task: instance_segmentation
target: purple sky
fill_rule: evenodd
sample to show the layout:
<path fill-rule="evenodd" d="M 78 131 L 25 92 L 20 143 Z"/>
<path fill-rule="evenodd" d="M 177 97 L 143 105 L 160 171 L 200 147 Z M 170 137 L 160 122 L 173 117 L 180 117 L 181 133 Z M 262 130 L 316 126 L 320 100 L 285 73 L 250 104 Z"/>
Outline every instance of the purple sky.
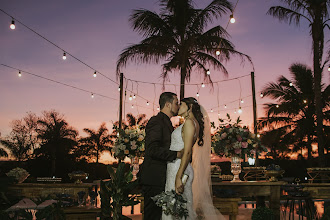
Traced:
<path fill-rule="evenodd" d="M 73 0 L 45 1 L 41 0 L 27 1 L 12 0 L 2 1 L 1 8 L 44 36 L 110 78 L 116 79 L 115 73 L 116 61 L 122 49 L 133 43 L 138 43 L 141 37 L 133 31 L 127 20 L 133 9 L 144 8 L 151 10 L 158 10 L 158 2 L 154 0 L 127 0 L 123 1 L 107 0 L 90 1 L 84 0 Z M 235 11 L 236 23 L 229 25 L 228 30 L 236 49 L 251 56 L 255 67 L 257 93 L 267 83 L 275 80 L 282 74 L 288 77 L 288 67 L 294 62 L 301 62 L 312 66 L 311 42 L 307 25 L 303 24 L 299 27 L 289 26 L 266 14 L 269 7 L 280 2 L 273 0 L 245 0 L 239 2 Z M 55 109 L 64 114 L 69 123 L 80 131 L 80 135 L 85 135 L 81 130 L 86 127 L 96 129 L 103 122 L 107 122 L 108 128 L 111 128 L 111 121 L 118 121 L 118 102 L 97 96 L 92 99 L 90 94 L 50 82 L 25 74 L 19 79 L 17 71 L 0 66 L 0 131 L 3 137 L 10 132 L 10 120 L 23 118 L 29 110 L 40 115 L 43 110 Z M 11 18 L 0 12 L 0 63 L 4 64 L 88 90 L 118 99 L 119 95 L 116 85 L 102 76 L 93 77 L 93 71 L 70 57 L 66 61 L 62 61 L 62 51 L 50 44 L 22 26 L 17 23 L 15 31 L 9 29 Z M 160 65 L 136 65 L 130 62 L 123 72 L 127 78 L 152 82 L 161 82 L 160 76 L 161 70 Z M 235 80 L 219 84 L 221 117 L 225 115 L 224 104 L 240 98 L 239 82 Z M 229 78 L 249 74 L 253 69 L 248 62 L 243 67 L 238 59 L 225 64 L 229 72 Z M 199 101 L 208 110 L 217 105 L 216 86 L 213 94 L 209 88 L 200 89 Z M 159 95 L 162 91 L 161 86 L 157 86 L 155 95 L 153 85 L 139 84 L 138 93 L 150 101 L 158 101 Z M 242 118 L 244 124 L 252 126 L 252 106 L 252 98 L 244 99 Z M 130 105 L 126 105 L 126 112 L 138 113 L 146 113 L 149 118 L 153 113 L 151 105 L 147 106 L 145 101 L 137 98 L 138 104 L 151 109 L 139 108 L 131 109 Z M 251 94 L 251 86 L 250 77 L 241 78 L 242 98 Z M 197 86 L 186 86 L 186 96 L 196 96 Z M 263 115 L 262 103 L 266 102 L 257 95 L 258 117 Z M 211 74 L 214 81 L 225 79 L 221 72 L 216 72 L 211 70 Z M 228 112 L 234 117 L 234 109 L 238 107 L 238 101 L 228 105 Z M 179 84 L 179 73 L 170 75 L 170 83 Z M 195 0 L 196 7 L 204 7 L 211 1 L 205 0 Z M 230 14 L 213 23 L 225 26 Z M 197 72 L 191 79 L 191 83 L 202 82 Z M 169 86 L 165 90 L 179 93 L 179 87 Z M 210 111 L 211 120 L 217 120 L 217 109 L 212 114 Z M 130 83 L 127 88 L 132 89 Z M 137 89 L 135 83 L 133 89 Z"/>

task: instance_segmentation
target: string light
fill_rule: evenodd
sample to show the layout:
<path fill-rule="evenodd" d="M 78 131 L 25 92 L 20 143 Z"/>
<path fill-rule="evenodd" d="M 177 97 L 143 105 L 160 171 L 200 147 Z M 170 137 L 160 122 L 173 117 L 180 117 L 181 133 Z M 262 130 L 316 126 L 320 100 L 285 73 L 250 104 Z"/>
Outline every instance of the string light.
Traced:
<path fill-rule="evenodd" d="M 244 103 L 244 101 L 245 100 L 241 99 L 241 103 Z"/>
<path fill-rule="evenodd" d="M 257 137 L 260 138 L 260 134 L 257 134 Z"/>
<path fill-rule="evenodd" d="M 18 76 L 21 77 L 22 76 L 21 71 L 19 71 Z"/>
<path fill-rule="evenodd" d="M 133 98 L 134 99 L 136 99 L 136 95 L 134 93 Z"/>
<path fill-rule="evenodd" d="M 92 92 L 91 97 L 92 98 L 94 98 L 94 94 Z"/>
<path fill-rule="evenodd" d="M 306 105 L 307 101 L 307 100 L 303 100 L 303 101 Z"/>
<path fill-rule="evenodd" d="M 217 56 L 221 55 L 220 54 L 220 50 L 217 50 L 216 53 Z"/>
<path fill-rule="evenodd" d="M 132 104 L 131 108 L 133 109 L 134 107 Z"/>
<path fill-rule="evenodd" d="M 207 75 L 210 75 L 210 70 L 209 69 L 206 71 Z"/>
<path fill-rule="evenodd" d="M 231 23 L 235 23 L 236 20 L 235 19 L 233 15 L 234 14 L 230 15 L 230 21 Z"/>
<path fill-rule="evenodd" d="M 213 113 L 213 109 L 211 109 L 212 114 Z"/>
<path fill-rule="evenodd" d="M 220 113 L 218 113 L 218 116 L 220 116 Z"/>
<path fill-rule="evenodd" d="M 328 71 L 330 72 L 330 64 L 328 67 Z"/>
<path fill-rule="evenodd" d="M 147 104 L 149 107 L 149 102 L 147 100 Z"/>
<path fill-rule="evenodd" d="M 205 84 L 203 82 L 201 86 L 203 89 L 205 86 Z"/>
<path fill-rule="evenodd" d="M 13 18 L 10 26 L 10 29 L 14 30 L 16 28 L 14 19 Z"/>
<path fill-rule="evenodd" d="M 290 81 L 289 86 L 293 86 L 293 83 L 291 82 Z"/>
<path fill-rule="evenodd" d="M 225 105 L 224 107 L 226 110 L 227 106 L 227 105 Z"/>
<path fill-rule="evenodd" d="M 121 90 L 119 86 L 118 89 L 119 92 Z"/>
<path fill-rule="evenodd" d="M 63 58 L 62 56 L 63 60 L 66 60 L 67 59 L 66 54 L 66 52 L 63 52 Z"/>
<path fill-rule="evenodd" d="M 240 115 L 242 113 L 242 109 L 243 108 L 239 107 L 238 112 Z"/>
<path fill-rule="evenodd" d="M 97 72 L 95 71 L 93 75 L 95 78 L 97 76 Z"/>
<path fill-rule="evenodd" d="M 235 108 L 234 114 L 236 114 L 237 113 Z"/>
<path fill-rule="evenodd" d="M 196 96 L 199 97 L 199 93 L 197 92 Z"/>
<path fill-rule="evenodd" d="M 130 94 L 129 101 L 133 101 L 131 100 L 133 99 L 131 95 Z"/>
<path fill-rule="evenodd" d="M 160 109 L 158 106 L 157 108 L 158 112 Z"/>
<path fill-rule="evenodd" d="M 263 93 L 260 93 L 260 97 L 263 97 L 264 96 Z"/>
<path fill-rule="evenodd" d="M 279 105 L 276 105 L 276 108 L 279 108 Z"/>

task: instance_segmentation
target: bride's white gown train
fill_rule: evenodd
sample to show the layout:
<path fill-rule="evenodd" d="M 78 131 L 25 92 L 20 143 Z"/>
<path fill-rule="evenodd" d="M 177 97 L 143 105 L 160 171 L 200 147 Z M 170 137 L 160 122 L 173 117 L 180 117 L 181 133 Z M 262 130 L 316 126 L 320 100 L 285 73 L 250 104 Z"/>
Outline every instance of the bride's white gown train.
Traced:
<path fill-rule="evenodd" d="M 187 207 L 189 215 L 187 219 L 191 220 L 195 220 L 196 218 L 196 214 L 193 208 L 193 203 L 192 184 L 194 176 L 194 172 L 192 167 L 190 163 L 189 163 L 184 173 L 188 175 L 189 176 L 186 183 L 184 188 L 184 192 L 182 196 L 187 200 Z M 168 162 L 167 167 L 167 171 L 165 191 L 175 190 L 175 181 L 176 175 L 180 166 L 181 160 L 182 159 L 177 159 L 172 162 Z M 182 128 L 184 124 L 182 124 L 174 130 L 171 136 L 171 141 L 170 150 L 176 151 L 180 151 L 184 148 L 184 144 L 181 133 L 182 132 Z M 162 220 L 172 220 L 176 219 L 174 217 L 170 215 L 165 215 L 163 212 L 162 216 Z"/>

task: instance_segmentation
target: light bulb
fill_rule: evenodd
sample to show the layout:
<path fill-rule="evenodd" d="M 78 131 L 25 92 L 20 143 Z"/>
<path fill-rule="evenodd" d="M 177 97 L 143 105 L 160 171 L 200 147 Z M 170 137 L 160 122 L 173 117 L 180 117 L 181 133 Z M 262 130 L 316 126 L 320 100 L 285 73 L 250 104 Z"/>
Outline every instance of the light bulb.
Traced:
<path fill-rule="evenodd" d="M 236 114 L 237 113 L 235 109 L 234 114 Z"/>
<path fill-rule="evenodd" d="M 220 116 L 220 113 L 218 113 L 218 116 Z"/>
<path fill-rule="evenodd" d="M 13 31 L 16 27 L 15 24 L 15 21 L 13 19 L 10 26 L 10 27 Z"/>
<path fill-rule="evenodd" d="M 18 76 L 21 77 L 22 76 L 21 71 L 19 71 Z"/>
<path fill-rule="evenodd" d="M 241 99 L 241 103 L 244 103 L 244 100 Z"/>
<path fill-rule="evenodd" d="M 220 50 L 217 50 L 216 52 L 216 56 L 217 54 L 219 57 L 220 53 Z"/>
<path fill-rule="evenodd" d="M 149 102 L 147 100 L 147 104 L 149 107 Z"/>
<path fill-rule="evenodd" d="M 224 108 L 227 108 L 227 105 L 225 105 Z"/>
<path fill-rule="evenodd" d="M 158 112 L 160 109 L 158 106 L 157 108 Z"/>
<path fill-rule="evenodd" d="M 121 90 L 119 86 L 118 89 L 119 92 Z"/>
<path fill-rule="evenodd" d="M 63 60 L 66 60 L 67 56 L 66 58 L 66 53 L 64 51 L 63 55 L 62 59 L 63 57 Z"/>
<path fill-rule="evenodd" d="M 230 15 L 230 21 L 231 23 L 235 23 L 236 20 L 235 19 L 233 15 L 234 14 Z"/>
<path fill-rule="evenodd" d="M 276 108 L 279 108 L 279 105 L 276 105 Z"/>
<path fill-rule="evenodd" d="M 260 138 L 260 134 L 257 134 L 257 137 Z"/>
<path fill-rule="evenodd" d="M 206 71 L 207 75 L 210 75 L 210 70 L 209 69 Z"/>
<path fill-rule="evenodd" d="M 97 75 L 96 70 L 93 75 L 95 78 Z"/>
<path fill-rule="evenodd" d="M 205 84 L 203 82 L 201 86 L 203 89 L 205 86 Z"/>
<path fill-rule="evenodd" d="M 91 97 L 92 98 L 94 98 L 94 94 L 92 92 Z"/>
<path fill-rule="evenodd" d="M 240 115 L 242 112 L 242 110 L 240 106 L 238 112 Z"/>
<path fill-rule="evenodd" d="M 199 97 L 199 93 L 197 93 L 196 96 Z"/>
<path fill-rule="evenodd" d="M 328 67 L 328 71 L 330 72 L 330 64 Z"/>
<path fill-rule="evenodd" d="M 136 99 L 136 95 L 134 93 L 133 98 L 134 99 Z"/>
<path fill-rule="evenodd" d="M 134 107 L 132 104 L 131 108 L 133 109 Z"/>
<path fill-rule="evenodd" d="M 303 100 L 304 103 L 307 103 L 307 100 Z"/>
<path fill-rule="evenodd" d="M 293 86 L 293 83 L 291 82 L 290 81 L 289 86 Z"/>
<path fill-rule="evenodd" d="M 211 109 L 211 112 L 213 112 L 213 109 Z"/>
<path fill-rule="evenodd" d="M 260 97 L 263 97 L 264 96 L 262 92 L 260 95 Z"/>
<path fill-rule="evenodd" d="M 130 94 L 129 101 L 133 101 L 131 100 L 133 99 L 131 95 Z"/>

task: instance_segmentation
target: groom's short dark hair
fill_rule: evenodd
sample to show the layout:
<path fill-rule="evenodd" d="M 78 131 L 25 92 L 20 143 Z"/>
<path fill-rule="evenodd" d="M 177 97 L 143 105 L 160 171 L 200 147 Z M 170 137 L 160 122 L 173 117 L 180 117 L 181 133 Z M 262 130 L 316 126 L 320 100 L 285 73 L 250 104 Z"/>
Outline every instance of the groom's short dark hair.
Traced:
<path fill-rule="evenodd" d="M 160 95 L 159 102 L 160 109 L 164 109 L 163 108 L 167 102 L 168 102 L 172 103 L 174 99 L 175 96 L 178 96 L 174 93 L 170 92 L 164 92 Z"/>

